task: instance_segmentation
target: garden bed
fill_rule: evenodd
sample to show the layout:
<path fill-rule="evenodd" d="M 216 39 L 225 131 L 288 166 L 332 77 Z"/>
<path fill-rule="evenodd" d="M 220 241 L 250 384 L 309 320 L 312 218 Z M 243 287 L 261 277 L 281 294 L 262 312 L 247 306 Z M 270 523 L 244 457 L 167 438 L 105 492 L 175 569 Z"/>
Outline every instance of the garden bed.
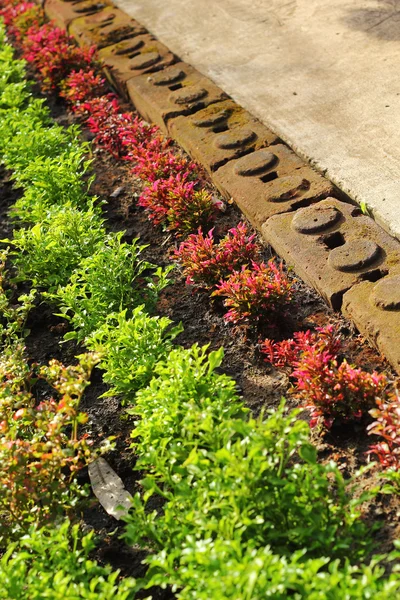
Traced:
<path fill-rule="evenodd" d="M 295 332 L 310 330 L 314 332 L 331 324 L 342 343 L 338 360 L 345 358 L 367 372 L 386 371 L 390 379 L 393 375 L 383 360 L 357 334 L 349 323 L 329 310 L 316 294 L 290 273 L 282 275 L 289 281 L 293 298 L 289 308 L 280 313 L 279 318 L 271 322 L 267 310 L 252 321 L 248 318 L 238 319 L 235 324 L 226 320 L 226 308 L 219 297 L 210 297 L 210 291 L 198 285 L 184 283 L 187 277 L 177 265 L 169 275 L 173 281 L 159 291 L 153 313 L 169 318 L 174 324 L 182 323 L 184 329 L 174 338 L 174 344 L 183 347 L 189 356 L 193 344 L 208 345 L 209 360 L 214 361 L 212 352 L 223 346 L 226 350 L 221 364 L 215 359 L 215 375 L 203 373 L 212 390 L 215 378 L 230 387 L 229 379 L 219 378 L 222 373 L 232 378 L 239 398 L 232 399 L 232 416 L 227 408 L 227 423 L 237 423 L 241 408 L 234 409 L 243 401 L 256 418 L 269 409 L 279 415 L 280 398 L 285 395 L 287 410 L 304 405 L 293 385 L 292 369 L 288 366 L 278 369 L 271 365 L 262 349 L 263 339 L 272 337 L 278 342 L 292 337 Z M 124 232 L 121 242 L 147 244 L 140 258 L 162 267 L 167 267 L 172 263 L 177 249 L 190 231 L 177 234 L 170 221 L 164 222 L 164 230 L 153 225 L 138 201 L 150 184 L 132 173 L 132 161 L 120 161 L 97 143 L 89 173 L 83 173 L 86 179 L 93 173 L 95 177 L 89 194 L 107 201 L 102 208 L 106 235 Z M 82 397 L 80 409 L 90 417 L 80 433 L 89 432 L 97 445 L 109 436 L 116 436 L 115 449 L 107 453 L 107 458 L 130 492 L 144 495 L 142 480 L 148 476 L 146 471 L 145 448 L 141 450 L 139 471 L 134 470 L 139 457 L 131 448 L 131 434 L 135 420 L 143 440 L 146 434 L 146 412 L 145 403 L 135 417 L 127 416 L 127 398 L 116 395 L 102 396 L 110 388 L 102 381 L 102 371 L 94 369 L 89 386 Z M 317 450 L 319 462 L 329 470 L 332 459 L 338 464 L 337 477 L 341 472 L 345 482 L 369 461 L 367 453 L 372 443 L 365 426 L 372 421 L 366 409 L 363 414 L 353 419 L 334 418 L 330 426 L 313 429 L 311 438 Z M 76 356 L 84 351 L 84 347 L 72 339 L 63 343 L 64 335 L 74 331 L 61 316 L 56 316 L 54 304 L 39 297 L 27 317 L 26 355 L 29 362 L 45 366 L 54 357 L 65 365 L 77 365 Z M 128 542 L 118 539 L 126 528 L 105 513 L 100 505 L 93 502 L 84 509 L 81 524 L 83 530 L 94 530 L 100 541 L 94 555 L 99 562 L 121 569 L 124 576 L 142 577 L 146 573 L 142 561 L 147 555 L 147 548 L 139 536 L 137 545 L 131 541 L 135 536 L 128 527 Z M 381 520 L 384 526 L 374 535 L 372 547 L 365 556 L 389 551 L 400 530 L 397 495 L 374 494 L 363 506 L 363 521 L 370 525 Z M 12 187 L 9 172 L 3 171 L 1 206 L 2 213 L 1 238 L 10 238 L 13 225 L 7 216 L 8 211 L 21 194 Z M 219 241 L 243 219 L 235 207 L 229 204 L 209 222 Z M 53 119 L 64 126 L 72 123 L 75 117 L 60 100 L 53 96 L 50 100 Z M 378 485 L 379 467 L 358 477 L 357 495 Z M 172 572 L 168 580 L 156 575 L 153 583 L 158 583 L 159 590 L 154 592 L 154 598 L 169 598 L 173 594 L 168 586 L 174 584 Z M 165 496 L 154 494 L 145 505 L 148 515 L 153 510 L 163 513 L 166 500 L 173 503 L 165 490 Z M 29 289 L 28 279 L 12 287 L 12 300 Z M 196 170 L 197 177 L 214 201 L 215 194 L 202 171 Z M 272 257 L 271 249 L 264 248 L 258 259 L 267 263 Z M 49 397 L 48 386 L 35 391 L 38 399 Z M 83 469 L 77 475 L 80 484 L 88 481 L 87 470 Z M 190 162 L 178 150 L 168 146 L 167 152 L 176 150 L 179 160 Z M 84 129 L 81 140 L 97 137 Z M 310 421 L 308 411 L 299 415 L 298 419 Z M 304 459 L 314 464 L 305 451 L 296 460 Z M 288 544 L 288 553 L 297 549 L 296 543 Z M 258 420 L 254 425 L 254 431 L 263 427 Z M 38 285 L 37 276 L 31 275 L 32 282 Z M 310 448 L 303 440 L 298 446 Z M 160 485 L 167 491 L 166 474 L 166 480 Z"/>

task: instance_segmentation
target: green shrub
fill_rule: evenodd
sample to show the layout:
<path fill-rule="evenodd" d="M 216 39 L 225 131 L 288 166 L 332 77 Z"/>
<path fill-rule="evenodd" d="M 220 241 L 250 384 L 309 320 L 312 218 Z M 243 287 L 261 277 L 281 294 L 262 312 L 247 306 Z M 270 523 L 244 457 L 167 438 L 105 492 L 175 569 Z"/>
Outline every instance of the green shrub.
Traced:
<path fill-rule="evenodd" d="M 264 600 L 268 598 L 275 600 L 392 600 L 400 595 L 400 579 L 397 573 L 387 576 L 379 560 L 373 560 L 366 565 L 352 566 L 347 560 L 342 565 L 338 560 L 332 561 L 326 557 L 310 559 L 304 557 L 305 551 L 298 551 L 287 557 L 274 553 L 268 546 L 255 550 L 236 541 L 207 538 L 198 540 L 196 536 L 188 536 L 183 548 L 161 553 L 147 559 L 152 576 L 152 584 L 164 586 L 166 581 L 174 587 L 178 600 Z M 177 571 L 175 559 L 179 552 L 181 556 L 181 563 Z"/>
<path fill-rule="evenodd" d="M 29 97 L 27 103 L 26 107 L 5 107 L 0 104 L 0 145 L 1 155 L 5 152 L 10 141 L 22 130 L 33 131 L 52 124 L 49 111 L 44 99 L 41 99 Z M 12 91 L 8 93 L 13 95 Z M 0 159 L 3 163 L 3 158 Z"/>
<path fill-rule="evenodd" d="M 37 180 L 38 175 L 35 171 L 40 170 L 41 164 L 32 164 L 38 158 L 54 159 L 59 157 L 63 160 L 72 154 L 77 165 L 76 170 L 81 170 L 82 157 L 88 150 L 88 145 L 79 143 L 79 129 L 76 125 L 67 128 L 54 124 L 50 127 L 40 127 L 30 116 L 23 115 L 23 122 L 17 132 L 13 131 L 7 143 L 3 156 L 4 162 L 15 172 L 21 173 L 27 168 L 31 182 Z M 57 168 L 57 163 L 52 162 L 53 168 Z M 28 177 L 21 182 L 29 181 Z M 44 176 L 39 173 L 39 178 Z"/>
<path fill-rule="evenodd" d="M 0 114 L 5 110 L 16 108 L 21 108 L 26 102 L 29 96 L 30 83 L 25 80 L 25 69 L 26 63 L 22 60 L 17 60 L 13 58 L 14 52 L 10 45 L 4 43 L 5 38 L 3 26 L 0 23 Z"/>
<path fill-rule="evenodd" d="M 186 580 L 179 581 L 181 571 L 190 559 L 201 577 L 214 570 L 212 543 L 231 546 L 240 553 L 258 551 L 269 545 L 274 553 L 289 557 L 295 551 L 305 549 L 305 557 L 360 558 L 365 554 L 371 541 L 367 528 L 362 521 L 355 501 L 351 500 L 345 481 L 334 462 L 324 465 L 317 463 L 316 450 L 310 442 L 308 425 L 297 418 L 296 412 L 286 416 L 282 405 L 277 411 L 268 413 L 267 418 L 251 419 L 234 392 L 234 381 L 215 372 L 222 359 L 222 350 L 206 356 L 206 349 L 195 346 L 190 350 L 177 349 L 171 352 L 165 363 L 159 365 L 149 386 L 136 394 L 135 407 L 128 412 L 139 417 L 133 436 L 136 440 L 134 447 L 139 456 L 137 468 L 147 473 L 142 483 L 146 491 L 142 500 L 136 495 L 135 509 L 127 523 L 126 536 L 130 543 L 152 539 L 157 552 L 149 561 L 153 567 L 152 573 L 166 573 L 164 565 L 169 564 L 175 573 L 172 579 L 179 587 L 187 584 Z M 162 514 L 147 511 L 146 506 L 153 494 L 161 494 L 166 501 Z M 192 546 L 197 544 L 204 545 L 204 552 Z"/>
<path fill-rule="evenodd" d="M 25 191 L 23 195 L 15 204 L 11 212 L 21 220 L 28 223 L 36 223 L 45 218 L 46 212 L 54 206 L 70 205 L 85 210 L 94 199 L 89 199 L 87 195 L 92 179 L 85 180 L 84 176 L 91 163 L 85 159 L 84 149 L 72 150 L 55 158 L 43 157 L 38 157 L 24 168 L 14 173 L 12 178 L 16 181 L 16 187 L 22 187 Z"/>
<path fill-rule="evenodd" d="M 18 272 L 17 280 L 24 281 L 30 281 L 36 286 L 49 289 L 54 289 L 59 285 L 66 285 L 74 269 L 78 266 L 82 259 L 93 254 L 105 236 L 100 210 L 92 205 L 85 213 L 70 205 L 62 206 L 53 206 L 47 211 L 45 219 L 29 229 L 14 230 L 14 236 L 12 240 L 4 240 L 11 243 L 14 248 L 11 253 Z"/>
<path fill-rule="evenodd" d="M 36 290 L 32 289 L 28 294 L 23 294 L 17 298 L 18 305 L 11 301 L 10 296 L 10 290 L 7 289 L 7 277 L 6 264 L 8 253 L 7 251 L 0 251 L 0 344 L 1 348 L 6 347 L 25 336 L 27 332 L 25 328 L 26 322 L 29 312 L 34 305 Z"/>
<path fill-rule="evenodd" d="M 131 318 L 127 318 L 126 310 L 119 313 L 113 313 L 108 316 L 106 322 L 86 340 L 86 347 L 99 353 L 101 357 L 100 368 L 104 371 L 103 380 L 112 386 L 107 395 L 122 394 L 131 399 L 137 390 L 148 385 L 153 375 L 156 364 L 167 356 L 172 349 L 172 340 L 183 330 L 182 326 L 171 327 L 172 321 L 166 317 L 149 316 L 142 305 L 133 310 Z"/>
<path fill-rule="evenodd" d="M 74 331 L 67 334 L 65 339 L 76 339 L 81 341 L 100 327 L 110 313 L 126 310 L 128 317 L 134 308 L 144 304 L 148 310 L 153 308 L 159 293 L 169 282 L 167 275 L 171 269 L 159 269 L 139 257 L 144 246 L 139 246 L 137 238 L 130 244 L 121 241 L 123 233 L 109 234 L 93 255 L 84 259 L 73 274 L 69 283 L 64 287 L 60 287 L 52 297 L 61 307 L 61 313 L 71 324 Z"/>
<path fill-rule="evenodd" d="M 90 552 L 94 549 L 93 534 L 81 536 L 77 525 L 71 527 L 67 520 L 61 524 L 38 530 L 32 529 L 16 543 L 12 544 L 0 560 L 0 597 L 9 600 L 43 600 L 47 598 L 53 600 L 134 600 L 135 581 L 130 578 L 119 581 L 119 571 L 111 572 L 111 568 L 101 566 L 90 558 Z"/>

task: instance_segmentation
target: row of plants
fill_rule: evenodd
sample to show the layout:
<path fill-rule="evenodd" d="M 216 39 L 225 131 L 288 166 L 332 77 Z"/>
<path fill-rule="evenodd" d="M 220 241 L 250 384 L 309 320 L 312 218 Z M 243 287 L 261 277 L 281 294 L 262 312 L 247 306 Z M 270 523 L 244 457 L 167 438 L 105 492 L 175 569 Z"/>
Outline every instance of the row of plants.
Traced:
<path fill-rule="evenodd" d="M 80 399 L 90 381 L 90 372 L 99 359 L 95 354 L 84 354 L 78 357 L 78 365 L 66 366 L 53 359 L 48 365 L 34 365 L 26 353 L 24 338 L 27 334 L 26 323 L 29 312 L 38 301 L 39 292 L 35 289 L 16 297 L 18 287 L 6 271 L 7 251 L 2 251 L 0 259 L 1 348 L 0 363 L 0 538 L 3 551 L 0 560 L 0 596 L 5 599 L 84 598 L 88 600 L 112 598 L 132 599 L 135 580 L 127 578 L 121 581 L 119 573 L 92 560 L 90 556 L 94 546 L 94 533 L 84 534 L 70 518 L 88 490 L 78 484 L 75 475 L 85 465 L 95 459 L 99 452 L 106 451 L 110 444 L 95 449 L 93 439 L 78 432 L 88 418 L 79 409 Z M 67 147 L 75 136 L 66 131 L 64 139 L 61 128 L 51 128 L 49 113 L 43 102 L 34 100 L 25 79 L 25 63 L 14 59 L 11 47 L 5 43 L 4 32 L 0 30 L 0 109 L 2 133 L 6 134 L 2 151 L 10 150 L 10 160 L 15 163 L 16 180 L 25 173 L 29 182 L 35 170 L 28 175 L 31 158 L 40 156 L 41 147 L 55 158 L 59 142 L 63 140 Z M 44 188 L 28 183 L 26 200 L 33 210 L 36 190 L 38 203 L 52 199 L 50 188 Z M 29 123 L 31 132 L 37 127 L 37 137 L 32 139 L 32 149 L 28 151 Z M 20 137 L 11 150 L 10 137 L 11 132 Z M 43 202 L 43 215 L 51 205 Z M 68 187 L 64 177 L 63 184 Z"/>
<path fill-rule="evenodd" d="M 21 76 L 16 82 L 6 81 L 5 89 L 17 82 L 24 98 L 18 106 L 7 104 L 7 93 L 15 97 L 17 89 L 3 93 L 0 105 L 6 114 L 2 124 L 2 143 L 6 166 L 13 168 L 15 181 L 24 191 L 13 212 L 25 226 L 18 230 L 13 241 L 18 278 L 32 282 L 69 320 L 72 330 L 69 334 L 100 353 L 100 366 L 114 394 L 119 394 L 137 421 L 133 433 L 135 451 L 139 458 L 138 469 L 145 472 L 142 495 L 136 494 L 126 528 L 127 542 L 152 546 L 147 577 L 129 588 L 172 585 L 180 598 L 288 598 L 390 598 L 400 589 L 400 581 L 395 573 L 386 578 L 378 559 L 363 565 L 370 550 L 370 529 L 363 521 L 356 503 L 352 498 L 336 464 L 318 465 L 315 449 L 310 443 L 308 425 L 283 409 L 253 420 L 236 394 L 233 380 L 218 373 L 223 351 L 208 353 L 206 348 L 172 348 L 172 340 L 179 330 L 167 320 L 149 316 L 159 292 L 167 283 L 167 273 L 141 261 L 138 241 L 126 245 L 119 235 L 106 233 L 98 201 L 90 196 L 86 155 L 91 149 L 79 144 L 77 130 L 58 130 L 51 126 L 43 103 L 30 98 Z M 28 162 L 18 156 L 25 153 L 26 142 L 17 139 L 20 129 L 29 130 L 31 140 L 39 129 L 44 137 L 35 145 Z M 229 247 L 230 236 L 243 235 L 248 249 L 254 242 L 241 225 L 219 243 Z M 162 514 L 147 510 L 154 494 L 165 499 Z M 28 542 L 29 556 L 44 542 Z M 159 169 L 167 171 L 174 158 L 168 157 Z M 46 136 L 61 136 L 52 147 Z M 7 560 L 18 560 L 15 547 Z M 78 210 L 81 218 L 68 230 Z M 147 128 L 136 119 L 134 128 Z"/>
<path fill-rule="evenodd" d="M 210 227 L 225 205 L 208 188 L 200 169 L 172 145 L 172 141 L 160 134 L 157 128 L 149 126 L 132 113 L 123 112 L 117 98 L 107 91 L 106 83 L 100 74 L 95 48 L 79 49 L 65 32 L 45 22 L 43 13 L 32 3 L 17 3 L 2 10 L 6 25 L 10 26 L 22 55 L 35 69 L 44 89 L 58 93 L 68 103 L 80 122 L 84 123 L 94 137 L 93 143 L 118 159 L 133 162 L 133 171 L 144 183 L 143 190 L 138 202 L 146 211 L 151 222 L 173 233 L 178 239 L 196 231 L 200 242 L 202 231 Z M 220 280 L 216 281 L 215 295 L 223 297 L 228 310 L 226 317 L 228 321 L 238 322 L 257 321 L 267 312 L 276 313 L 291 302 L 291 286 L 282 269 L 272 261 L 266 266 L 255 252 L 248 251 L 246 256 L 237 248 L 235 257 L 229 257 L 233 247 L 241 244 L 243 224 L 239 224 L 239 229 L 231 232 L 232 244 L 222 242 L 225 255 L 225 264 L 221 266 Z M 198 255 L 188 262 L 187 251 L 184 246 L 181 254 L 189 270 L 208 258 Z M 212 228 L 205 236 L 217 245 L 217 236 Z M 205 273 L 200 284 L 209 284 Z"/>
<path fill-rule="evenodd" d="M 116 97 L 109 93 L 96 61 L 95 50 L 68 49 L 72 56 L 79 54 L 79 60 L 64 63 L 61 72 L 58 66 L 66 45 L 73 46 L 73 42 L 63 33 L 48 24 L 41 25 L 44 17 L 38 18 L 38 8 L 19 5 L 17 20 L 11 7 L 12 15 L 7 17 L 18 31 L 17 38 L 25 57 L 34 65 L 46 89 L 58 90 L 80 120 L 94 136 L 94 144 L 108 152 L 117 159 L 134 162 L 133 172 L 145 182 L 138 204 L 146 210 L 151 222 L 172 232 L 180 242 L 173 256 L 181 267 L 188 283 L 224 299 L 226 321 L 257 327 L 257 324 L 273 326 L 283 319 L 295 301 L 294 287 L 281 266 L 271 259 L 266 265 L 262 260 L 262 250 L 243 222 L 221 236 L 217 227 L 208 229 L 224 205 L 208 190 L 199 168 L 172 146 L 172 142 L 132 113 L 123 112 Z M 393 433 L 399 400 L 393 391 L 375 407 L 374 397 L 382 397 L 390 387 L 384 374 L 366 372 L 340 359 L 340 347 L 325 346 L 326 340 L 334 334 L 328 327 L 327 331 L 306 332 L 316 343 L 298 347 L 297 359 L 284 362 L 274 359 L 273 340 L 261 340 L 260 348 L 267 361 L 280 368 L 289 367 L 295 394 L 311 413 L 311 425 L 321 424 L 330 427 L 336 419 L 347 420 L 359 419 L 371 410 L 376 421 L 369 427 L 369 432 L 382 436 L 384 440 L 372 446 L 382 465 L 397 467 L 398 439 Z M 275 347 L 283 348 L 296 342 L 288 339 Z M 48 65 L 54 63 L 54 77 L 50 79 Z"/>
<path fill-rule="evenodd" d="M 262 260 L 262 250 L 243 222 L 221 236 L 217 227 L 209 228 L 224 205 L 208 190 L 200 169 L 173 146 L 172 142 L 132 113 L 124 112 L 115 96 L 109 93 L 96 59 L 95 48 L 78 49 L 64 32 L 45 22 L 43 13 L 33 4 L 18 4 L 3 11 L 6 21 L 11 27 L 24 57 L 34 66 L 45 89 L 57 92 L 65 99 L 77 117 L 94 135 L 93 143 L 117 159 L 132 162 L 134 173 L 145 183 L 138 202 L 146 211 L 151 222 L 168 230 L 180 241 L 173 257 L 181 266 L 189 284 L 209 292 L 212 297 L 222 298 L 227 311 L 224 317 L 229 322 L 265 328 L 266 321 L 272 327 L 284 317 L 295 300 L 294 287 L 281 266 L 272 260 L 265 264 Z M 297 364 L 285 363 L 291 370 L 295 393 L 312 414 L 311 425 L 322 424 L 329 427 L 337 419 L 351 420 L 358 419 L 372 409 L 377 420 L 369 430 L 384 437 L 384 442 L 373 445 L 382 464 L 388 463 L 384 455 L 397 454 L 397 438 L 393 438 L 388 410 L 396 415 L 397 395 L 392 393 L 384 405 L 374 406 L 374 396 L 381 396 L 388 383 L 384 375 L 367 373 L 340 359 L 338 351 L 331 348 L 329 358 L 323 359 L 325 334 L 318 331 L 317 335 L 323 342 L 299 350 Z M 261 351 L 272 364 L 282 368 L 282 361 L 276 362 L 270 350 L 272 339 L 260 342 Z M 79 162 L 83 157 L 79 152 L 74 159 Z"/>

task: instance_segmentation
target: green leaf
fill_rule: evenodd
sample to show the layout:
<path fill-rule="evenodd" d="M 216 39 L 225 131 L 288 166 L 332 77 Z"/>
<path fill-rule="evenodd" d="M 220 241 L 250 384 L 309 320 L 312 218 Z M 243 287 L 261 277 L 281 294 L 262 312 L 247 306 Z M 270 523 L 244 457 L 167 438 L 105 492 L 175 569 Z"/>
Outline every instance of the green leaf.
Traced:
<path fill-rule="evenodd" d="M 308 445 L 302 445 L 299 449 L 299 454 L 301 458 L 305 461 L 310 464 L 316 464 L 317 462 L 317 452 L 316 448 L 312 445 L 310 444 L 306 444 Z"/>

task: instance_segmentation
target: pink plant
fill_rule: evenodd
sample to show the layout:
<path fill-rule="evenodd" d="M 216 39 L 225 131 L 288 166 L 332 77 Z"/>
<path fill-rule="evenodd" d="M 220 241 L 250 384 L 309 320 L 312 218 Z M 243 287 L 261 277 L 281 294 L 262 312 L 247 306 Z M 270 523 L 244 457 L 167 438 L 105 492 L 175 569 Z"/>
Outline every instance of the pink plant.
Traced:
<path fill-rule="evenodd" d="M 142 120 L 130 113 L 121 113 L 119 103 L 112 95 L 108 95 L 85 102 L 80 105 L 78 109 L 78 113 L 82 120 L 86 120 L 86 124 L 90 131 L 95 134 L 94 143 L 108 152 L 117 159 L 131 160 L 136 148 L 142 144 L 146 144 L 157 128 L 150 126 Z"/>
<path fill-rule="evenodd" d="M 369 454 L 376 455 L 380 463 L 383 467 L 393 469 L 397 471 L 400 469 L 400 397 L 396 394 L 388 399 L 376 398 L 376 403 L 377 407 L 369 411 L 369 414 L 376 420 L 367 427 L 369 435 L 376 435 L 384 439 L 376 444 L 370 446 Z"/>
<path fill-rule="evenodd" d="M 111 154 L 114 158 L 121 159 L 127 156 L 128 150 L 124 141 L 124 133 L 130 126 L 130 116 L 123 113 L 115 113 L 110 115 L 104 120 L 101 117 L 95 120 L 93 117 L 89 117 L 87 124 L 90 130 L 95 134 L 94 143 L 98 146 Z"/>
<path fill-rule="evenodd" d="M 187 284 L 199 284 L 211 288 L 234 272 L 247 265 L 258 258 L 261 251 L 261 246 L 254 241 L 255 235 L 248 235 L 247 225 L 240 223 L 236 227 L 229 230 L 227 234 L 219 243 L 215 243 L 213 229 L 206 234 L 202 233 L 201 229 L 195 234 L 190 235 L 173 254 L 183 266 Z"/>
<path fill-rule="evenodd" d="M 8 4 L 0 9 L 0 15 L 3 19 L 9 34 L 15 37 L 18 44 L 29 29 L 39 29 L 44 23 L 44 14 L 34 2 L 20 2 L 16 3 Z"/>
<path fill-rule="evenodd" d="M 204 189 L 195 190 L 195 183 L 191 189 L 189 187 L 186 194 L 184 185 L 182 190 L 179 186 L 170 191 L 170 197 L 171 203 L 167 215 L 167 230 L 174 231 L 177 236 L 181 236 L 197 230 L 200 228 L 207 228 L 214 221 L 217 214 L 223 207 L 222 202 L 214 199 L 210 192 Z"/>
<path fill-rule="evenodd" d="M 31 27 L 27 32 L 21 43 L 24 58 L 29 62 L 33 63 L 42 82 L 43 89 L 46 91 L 58 91 L 60 85 L 72 72 L 93 67 L 96 51 L 94 47 L 88 48 L 80 48 L 76 46 L 74 39 L 62 30 L 54 26 L 50 23 L 44 25 L 39 28 L 35 27 Z"/>
<path fill-rule="evenodd" d="M 296 386 L 299 397 L 305 401 L 305 407 L 311 411 L 311 427 L 315 426 L 321 420 L 326 427 L 331 427 L 335 419 L 339 418 L 345 421 L 361 418 L 364 413 L 387 386 L 387 377 L 383 374 L 365 372 L 361 369 L 349 364 L 344 360 L 340 364 L 337 358 L 328 351 L 316 351 L 313 346 L 303 352 L 292 375 L 296 380 Z"/>
<path fill-rule="evenodd" d="M 266 360 L 278 368 L 287 367 L 293 368 L 297 365 L 302 353 L 313 347 L 317 351 L 329 351 L 331 355 L 335 355 L 342 349 L 342 342 L 334 327 L 331 325 L 324 327 L 318 327 L 315 332 L 308 330 L 304 332 L 294 332 L 293 339 L 289 339 L 278 342 L 268 339 L 264 340 L 260 347 L 260 351 L 267 356 Z"/>
<path fill-rule="evenodd" d="M 181 234 L 193 232 L 200 227 L 208 226 L 214 218 L 217 211 L 221 208 L 219 204 L 215 203 L 212 197 L 206 190 L 195 190 L 195 182 L 187 180 L 185 176 L 179 174 L 165 179 L 156 180 L 145 188 L 137 203 L 147 211 L 149 219 L 156 225 L 164 225 L 168 230 L 175 231 Z"/>
<path fill-rule="evenodd" d="M 118 114 L 120 107 L 118 100 L 112 92 L 103 96 L 90 99 L 85 101 L 73 108 L 82 121 L 87 122 L 86 125 L 92 133 L 97 133 L 101 128 L 105 126 L 108 119 L 112 116 Z"/>
<path fill-rule="evenodd" d="M 296 364 L 302 351 L 308 346 L 315 342 L 315 334 L 308 330 L 307 331 L 294 333 L 293 339 L 289 339 L 279 342 L 275 342 L 271 339 L 267 339 L 263 341 L 260 347 L 261 352 L 267 356 L 266 360 L 276 367 L 281 368 L 289 366 L 292 367 Z"/>
<path fill-rule="evenodd" d="M 158 127 L 155 125 L 150 125 L 146 122 L 138 117 L 131 114 L 131 119 L 128 127 L 122 128 L 120 132 L 122 143 L 126 149 L 126 160 L 135 160 L 136 154 L 142 148 L 150 144 L 153 138 L 158 133 Z"/>
<path fill-rule="evenodd" d="M 387 386 L 387 377 L 383 374 L 365 372 L 361 369 L 349 364 L 345 360 L 341 361 L 337 358 L 343 344 L 333 325 L 322 328 L 317 328 L 316 332 L 308 331 L 294 335 L 294 339 L 276 343 L 266 339 L 260 349 L 276 367 L 289 366 L 294 369 L 291 375 L 295 382 L 295 394 L 311 412 L 311 427 L 321 422 L 327 427 L 331 427 L 335 419 L 339 418 L 344 421 L 359 419 L 374 401 L 375 397 L 379 396 Z"/>
<path fill-rule="evenodd" d="M 218 284 L 212 295 L 225 297 L 224 304 L 229 310 L 225 315 L 226 320 L 234 323 L 243 322 L 256 323 L 262 318 L 269 322 L 275 321 L 277 317 L 292 300 L 292 285 L 283 271 L 282 265 L 278 265 L 271 259 L 267 265 L 263 262 L 259 264 L 252 261 L 251 268 L 243 267 L 241 271 L 233 272 L 227 280 Z"/>
<path fill-rule="evenodd" d="M 145 144 L 134 149 L 131 158 L 136 161 L 133 171 L 138 177 L 148 182 L 154 182 L 161 179 L 167 179 L 179 175 L 184 176 L 186 179 L 193 178 L 196 166 L 192 161 L 171 149 L 172 140 L 159 135 L 154 137 Z"/>
<path fill-rule="evenodd" d="M 139 199 L 138 204 L 147 211 L 149 220 L 156 226 L 166 223 L 168 219 L 167 215 L 171 203 L 170 194 L 170 190 L 179 185 L 182 187 L 186 183 L 181 181 L 182 177 L 178 175 L 164 180 L 160 179 L 153 182 L 145 187 Z M 191 188 L 194 187 L 190 183 Z"/>
<path fill-rule="evenodd" d="M 78 71 L 72 71 L 60 85 L 60 96 L 64 98 L 72 107 L 73 112 L 77 110 L 80 104 L 91 99 L 105 95 L 106 91 L 106 83 L 104 78 L 103 78 L 92 69 L 87 70 L 81 69 Z"/>

